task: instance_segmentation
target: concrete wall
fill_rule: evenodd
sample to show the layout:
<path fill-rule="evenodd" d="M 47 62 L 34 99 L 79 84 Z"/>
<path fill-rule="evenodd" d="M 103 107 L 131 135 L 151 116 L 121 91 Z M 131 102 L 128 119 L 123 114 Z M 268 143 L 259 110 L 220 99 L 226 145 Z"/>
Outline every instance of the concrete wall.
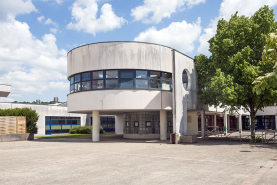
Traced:
<path fill-rule="evenodd" d="M 132 42 L 109 42 L 107 43 L 100 43 L 85 45 L 74 49 L 68 52 L 67 59 L 67 75 L 68 77 L 74 74 L 82 72 L 94 70 L 111 69 L 142 69 L 164 71 L 168 72 L 172 72 L 172 61 L 171 48 L 163 46 L 152 44 Z"/>
<path fill-rule="evenodd" d="M 98 90 L 96 91 L 89 91 L 74 93 L 68 95 L 68 112 L 83 113 L 89 113 L 93 110 L 112 111 L 119 111 L 123 112 L 127 110 L 129 111 L 134 110 L 162 110 L 160 109 L 171 110 L 172 108 L 172 92 L 168 91 L 144 90 Z"/>
<path fill-rule="evenodd" d="M 0 103 L 0 109 L 20 108 L 26 108 L 24 107 L 30 108 L 34 110 L 38 113 L 39 117 L 37 122 L 38 132 L 35 136 L 40 136 L 45 135 L 45 117 L 48 116 L 67 117 L 80 117 L 81 123 L 82 127 L 83 126 L 86 124 L 87 120 L 87 115 L 85 114 L 76 114 L 68 113 L 67 111 L 67 107 L 56 106 L 46 105 L 26 104 L 12 103 Z"/>

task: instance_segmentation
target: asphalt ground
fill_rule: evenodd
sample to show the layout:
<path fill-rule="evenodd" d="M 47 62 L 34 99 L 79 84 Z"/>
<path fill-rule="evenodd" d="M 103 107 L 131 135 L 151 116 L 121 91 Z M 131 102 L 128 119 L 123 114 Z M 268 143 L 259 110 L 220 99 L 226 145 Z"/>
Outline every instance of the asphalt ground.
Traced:
<path fill-rule="evenodd" d="M 122 136 L 101 136 L 101 141 L 97 143 L 91 142 L 91 137 L 64 138 L 50 139 L 37 139 L 30 141 L 4 142 L 0 143 L 0 184 L 84 184 L 193 184 L 273 184 L 277 185 L 277 147 L 273 145 L 244 142 L 213 140 L 204 140 L 198 139 L 198 142 L 194 144 L 178 144 L 180 145 L 169 144 L 169 141 L 149 140 L 137 140 L 123 139 Z"/>

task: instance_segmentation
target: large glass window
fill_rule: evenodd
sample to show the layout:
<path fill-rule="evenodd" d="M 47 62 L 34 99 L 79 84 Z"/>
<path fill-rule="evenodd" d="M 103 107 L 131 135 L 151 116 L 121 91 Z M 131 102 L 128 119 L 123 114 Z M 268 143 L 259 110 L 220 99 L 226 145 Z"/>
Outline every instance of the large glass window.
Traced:
<path fill-rule="evenodd" d="M 139 89 L 148 89 L 148 80 L 142 79 L 136 79 L 136 88 Z"/>
<path fill-rule="evenodd" d="M 150 88 L 153 89 L 160 89 L 161 88 L 161 84 L 160 80 L 158 80 L 150 79 Z"/>
<path fill-rule="evenodd" d="M 171 82 L 172 74 L 167 72 L 163 72 L 155 71 L 143 70 L 124 69 L 120 70 L 116 70 L 94 71 L 81 73 L 70 77 L 70 93 L 81 91 L 95 90 L 100 89 L 150 89 L 170 91 L 172 89 Z M 183 75 L 183 79 L 186 85 L 187 85 L 188 78 L 184 78 L 187 77 Z"/>
<path fill-rule="evenodd" d="M 74 82 L 74 77 L 71 77 L 70 80 L 70 84 L 73 84 Z"/>
<path fill-rule="evenodd" d="M 95 80 L 93 81 L 92 82 L 92 89 L 103 89 L 104 85 L 103 84 L 103 80 Z"/>
<path fill-rule="evenodd" d="M 88 73 L 82 73 L 82 81 L 86 81 L 90 80 L 90 72 L 86 72 Z"/>
<path fill-rule="evenodd" d="M 107 80 L 105 81 L 106 85 L 105 83 L 105 88 L 110 89 L 114 89 L 118 88 L 118 80 L 116 79 L 110 79 L 112 80 Z"/>
<path fill-rule="evenodd" d="M 133 85 L 134 81 L 133 79 L 121 79 L 120 82 L 120 88 L 125 89 L 133 89 L 134 87 L 134 83 Z"/>
<path fill-rule="evenodd" d="M 103 79 L 103 71 L 96 71 L 94 72 L 93 73 L 93 79 Z"/>
<path fill-rule="evenodd" d="M 75 83 L 75 91 L 81 91 L 81 84 L 79 83 Z"/>
<path fill-rule="evenodd" d="M 111 71 L 106 71 L 106 78 L 118 78 L 118 70 L 109 70 Z"/>
<path fill-rule="evenodd" d="M 78 82 L 80 82 L 80 74 L 76 75 L 75 76 L 75 83 Z"/>
<path fill-rule="evenodd" d="M 82 82 L 82 90 L 91 90 L 91 81 L 85 81 L 87 82 Z"/>
<path fill-rule="evenodd" d="M 147 71 L 143 71 L 137 70 L 136 73 L 136 78 L 148 78 L 147 72 L 148 73 Z"/>
<path fill-rule="evenodd" d="M 160 79 L 160 72 L 152 71 L 150 71 L 150 78 L 153 79 Z"/>
<path fill-rule="evenodd" d="M 125 70 L 120 72 L 121 74 L 121 76 L 119 77 L 124 78 L 134 78 L 134 71 L 129 70 Z"/>

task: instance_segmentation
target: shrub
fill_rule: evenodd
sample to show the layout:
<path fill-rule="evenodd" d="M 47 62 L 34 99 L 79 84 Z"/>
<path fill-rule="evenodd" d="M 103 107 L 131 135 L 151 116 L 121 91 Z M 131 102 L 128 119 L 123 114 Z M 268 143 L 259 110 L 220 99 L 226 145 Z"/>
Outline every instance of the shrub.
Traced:
<path fill-rule="evenodd" d="M 92 126 L 79 126 L 71 128 L 69 132 L 71 133 L 69 134 L 91 134 L 92 132 Z M 100 126 L 100 134 L 104 133 L 104 128 L 103 130 L 102 126 Z"/>
<path fill-rule="evenodd" d="M 16 108 L 12 109 L 0 109 L 0 116 L 25 116 L 26 118 L 27 133 L 34 133 L 36 134 L 38 129 L 36 123 L 39 117 L 36 111 L 31 109 L 32 108 Z"/>

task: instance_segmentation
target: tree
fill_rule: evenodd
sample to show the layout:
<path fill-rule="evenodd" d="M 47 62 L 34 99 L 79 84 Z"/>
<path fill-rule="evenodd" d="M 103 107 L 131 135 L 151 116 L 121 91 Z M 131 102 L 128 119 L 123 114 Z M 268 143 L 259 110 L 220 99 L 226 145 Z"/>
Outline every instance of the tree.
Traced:
<path fill-rule="evenodd" d="M 222 19 L 218 21 L 216 35 L 208 41 L 211 55 L 208 57 L 201 54 L 195 57 L 196 67 L 198 74 L 198 82 L 201 88 L 198 94 L 201 101 L 205 104 L 225 107 L 226 111 L 232 112 L 237 111 L 242 108 L 250 112 L 251 120 L 251 138 L 255 138 L 255 134 L 256 112 L 266 106 L 274 103 L 277 97 L 277 93 L 271 89 L 265 90 L 262 94 L 258 95 L 252 91 L 254 86 L 253 82 L 257 77 L 263 75 L 272 69 L 273 65 L 269 63 L 265 65 L 260 65 L 259 61 L 261 59 L 263 48 L 266 42 L 267 35 L 275 29 L 275 23 L 273 11 L 267 5 L 258 10 L 252 17 L 238 16 L 238 12 L 231 16 L 229 21 Z"/>
<path fill-rule="evenodd" d="M 276 89 L 277 85 L 277 61 L 276 63 L 277 55 L 277 34 L 276 36 L 277 30 L 276 33 L 271 33 L 266 42 L 262 55 L 262 65 L 265 65 L 274 63 L 273 71 L 257 78 L 253 83 L 255 86 L 253 90 L 255 92 L 259 95 L 260 94 L 266 89 L 271 88 Z"/>

